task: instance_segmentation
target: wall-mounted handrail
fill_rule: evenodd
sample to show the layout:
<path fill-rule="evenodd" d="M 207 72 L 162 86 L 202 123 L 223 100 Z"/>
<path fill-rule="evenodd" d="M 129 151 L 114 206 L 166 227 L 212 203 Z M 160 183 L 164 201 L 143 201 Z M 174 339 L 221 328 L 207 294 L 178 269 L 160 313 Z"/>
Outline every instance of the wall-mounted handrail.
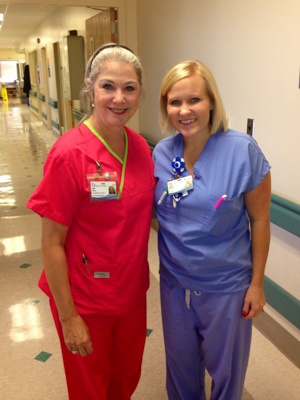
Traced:
<path fill-rule="evenodd" d="M 270 214 L 271 222 L 275 224 L 297 236 L 300 237 L 300 205 L 277 195 L 272 194 L 271 203 Z"/>
<path fill-rule="evenodd" d="M 58 108 L 57 101 L 53 99 L 49 98 L 48 100 L 48 104 L 53 108 L 57 109 Z"/>
<path fill-rule="evenodd" d="M 299 329 L 300 329 L 300 301 L 286 291 L 280 286 L 267 277 L 265 277 L 264 288 L 266 296 L 267 302 L 269 304 L 277 311 Z M 300 237 L 300 205 L 272 193 L 271 199 L 270 216 L 271 222 L 292 233 Z M 148 139 L 143 135 L 149 146 L 152 151 L 155 147 L 156 143 Z"/>

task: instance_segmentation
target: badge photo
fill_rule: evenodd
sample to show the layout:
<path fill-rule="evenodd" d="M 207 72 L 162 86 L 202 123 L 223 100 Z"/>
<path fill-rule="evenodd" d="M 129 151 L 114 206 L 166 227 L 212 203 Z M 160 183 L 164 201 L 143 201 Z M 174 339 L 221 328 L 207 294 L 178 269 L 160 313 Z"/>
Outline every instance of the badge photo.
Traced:
<path fill-rule="evenodd" d="M 90 194 L 91 202 L 96 202 L 106 200 L 113 200 L 117 199 L 118 194 L 119 190 L 119 182 L 118 177 L 116 172 L 104 172 L 106 173 L 90 174 L 86 175 L 88 182 L 90 190 Z"/>

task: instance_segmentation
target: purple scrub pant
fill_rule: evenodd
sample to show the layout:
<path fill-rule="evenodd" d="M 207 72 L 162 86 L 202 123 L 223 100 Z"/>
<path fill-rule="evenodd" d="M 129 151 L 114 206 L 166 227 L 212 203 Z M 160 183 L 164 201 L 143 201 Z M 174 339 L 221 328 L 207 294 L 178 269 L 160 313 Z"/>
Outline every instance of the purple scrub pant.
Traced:
<path fill-rule="evenodd" d="M 245 320 L 241 319 L 245 291 L 234 293 L 210 293 L 190 292 L 173 285 L 162 277 L 160 281 L 161 289 L 161 301 L 167 370 L 167 389 L 169 400 L 206 400 L 204 383 L 205 367 L 212 378 L 211 400 L 241 400 L 250 350 L 252 326 L 252 320 Z"/>

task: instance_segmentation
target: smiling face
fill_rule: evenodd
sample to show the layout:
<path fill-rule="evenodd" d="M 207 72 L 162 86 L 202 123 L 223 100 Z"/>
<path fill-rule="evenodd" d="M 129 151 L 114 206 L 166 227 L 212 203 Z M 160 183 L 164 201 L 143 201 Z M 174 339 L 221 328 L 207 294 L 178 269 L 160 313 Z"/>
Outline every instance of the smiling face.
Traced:
<path fill-rule="evenodd" d="M 210 111 L 214 108 L 207 94 L 203 78 L 197 73 L 176 82 L 171 88 L 167 95 L 167 112 L 169 120 L 176 131 L 181 133 L 185 138 L 197 135 L 202 135 L 209 136 L 211 128 L 209 121 L 210 121 Z"/>
<path fill-rule="evenodd" d="M 110 129 L 117 128 L 123 128 L 129 119 L 133 116 L 137 109 L 139 102 L 140 90 L 140 86 L 137 75 L 134 69 L 130 64 L 118 61 L 109 61 L 103 67 L 97 77 L 90 95 L 94 103 L 94 117 L 97 123 L 101 127 L 105 127 Z"/>

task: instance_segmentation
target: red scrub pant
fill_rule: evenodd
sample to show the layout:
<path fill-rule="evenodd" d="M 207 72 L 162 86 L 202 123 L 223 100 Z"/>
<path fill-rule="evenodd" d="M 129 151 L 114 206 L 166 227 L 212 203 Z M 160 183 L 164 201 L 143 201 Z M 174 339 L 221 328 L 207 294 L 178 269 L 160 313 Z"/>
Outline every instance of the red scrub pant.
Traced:
<path fill-rule="evenodd" d="M 108 315 L 81 315 L 88 327 L 94 351 L 93 354 L 83 357 L 79 354 L 74 355 L 65 345 L 62 330 L 54 300 L 50 298 L 50 305 L 60 340 L 65 371 L 70 400 L 130 400 L 140 378 L 142 359 L 146 336 L 146 294 L 136 305 L 134 309 L 123 315 L 114 316 Z"/>

